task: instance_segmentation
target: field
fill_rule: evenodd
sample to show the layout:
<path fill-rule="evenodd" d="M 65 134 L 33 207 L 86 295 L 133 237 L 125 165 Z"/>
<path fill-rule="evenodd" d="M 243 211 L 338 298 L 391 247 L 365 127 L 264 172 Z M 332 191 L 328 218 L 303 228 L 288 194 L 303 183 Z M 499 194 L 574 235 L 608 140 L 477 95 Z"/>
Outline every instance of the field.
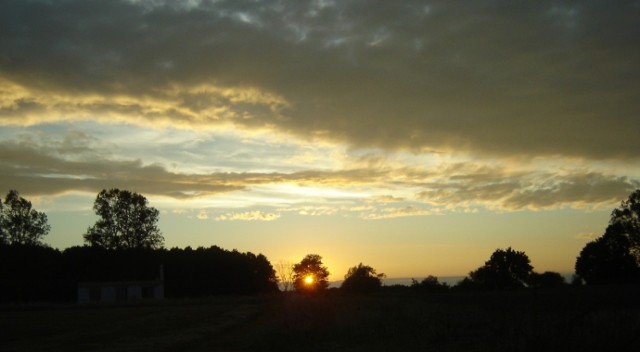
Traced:
<path fill-rule="evenodd" d="M 545 291 L 419 293 L 406 290 L 387 290 L 372 295 L 354 296 L 332 291 L 316 297 L 287 294 L 270 296 L 212 297 L 200 299 L 168 300 L 146 305 L 107 306 L 37 305 L 0 307 L 0 351 L 319 351 L 572 351 L 623 350 L 640 343 L 640 287 L 584 288 L 580 287 Z"/>

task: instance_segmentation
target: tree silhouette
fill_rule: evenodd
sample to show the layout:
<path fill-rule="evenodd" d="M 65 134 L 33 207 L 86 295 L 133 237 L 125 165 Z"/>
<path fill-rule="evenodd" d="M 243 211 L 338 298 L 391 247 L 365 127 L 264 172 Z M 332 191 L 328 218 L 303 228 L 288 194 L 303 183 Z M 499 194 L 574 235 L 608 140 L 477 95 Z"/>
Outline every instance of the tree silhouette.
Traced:
<path fill-rule="evenodd" d="M 109 249 L 138 248 L 159 248 L 163 246 L 164 239 L 157 225 L 159 214 L 158 210 L 147 205 L 147 199 L 138 193 L 116 189 L 103 190 L 98 194 L 94 203 L 94 210 L 100 218 L 84 235 L 85 242 L 93 246 L 101 247 Z"/>
<path fill-rule="evenodd" d="M 50 226 L 48 223 L 46 213 L 39 212 L 32 208 L 32 203 L 26 199 L 22 198 L 16 190 L 12 190 L 7 194 L 3 207 L 0 201 L 0 243 L 7 244 L 42 245 L 42 239 L 50 232 Z"/>
<path fill-rule="evenodd" d="M 293 266 L 294 278 L 293 284 L 295 289 L 299 292 L 308 292 L 312 293 L 324 290 L 328 287 L 328 280 L 329 272 L 327 268 L 323 265 L 321 256 L 316 254 L 308 254 L 298 263 Z"/>
<path fill-rule="evenodd" d="M 638 247 L 640 244 L 640 189 L 637 189 L 636 191 L 630 194 L 628 199 L 620 203 L 620 207 L 615 209 L 611 213 L 611 217 L 610 224 L 612 225 L 617 224 L 621 226 L 623 231 L 629 238 L 633 246 Z"/>
<path fill-rule="evenodd" d="M 527 255 L 523 252 L 514 250 L 510 247 L 505 250 L 498 249 L 493 253 L 485 265 L 470 273 L 469 276 L 474 283 L 484 288 L 519 288 L 528 285 L 533 268 Z"/>
<path fill-rule="evenodd" d="M 564 277 L 560 273 L 548 271 L 541 273 L 532 272 L 530 279 L 530 286 L 536 288 L 557 288 L 565 286 L 566 284 Z"/>
<path fill-rule="evenodd" d="M 349 269 L 341 286 L 341 289 L 350 292 L 369 292 L 380 288 L 382 284 L 382 279 L 386 276 L 382 273 L 378 274 L 375 269 L 369 266 L 359 263 L 358 265 Z"/>
<path fill-rule="evenodd" d="M 293 288 L 294 277 L 293 264 L 287 261 L 280 260 L 275 264 L 275 268 L 278 278 L 284 292 L 292 290 Z"/>
<path fill-rule="evenodd" d="M 625 235 L 623 228 L 618 224 L 612 224 L 607 227 L 604 235 L 591 242 L 587 243 L 576 260 L 575 269 L 577 276 L 584 280 L 587 284 L 592 285 L 615 283 L 624 283 L 637 281 L 639 279 L 640 269 L 637 262 L 637 258 L 633 253 L 632 243 L 629 237 Z"/>
<path fill-rule="evenodd" d="M 8 242 L 7 233 L 5 229 L 7 223 L 5 211 L 5 208 L 1 199 L 0 200 L 0 245 L 7 244 Z"/>
<path fill-rule="evenodd" d="M 640 281 L 640 189 L 630 194 L 629 198 L 621 203 L 620 207 L 613 210 L 609 223 L 603 235 L 593 241 L 587 243 L 576 260 L 575 268 L 576 274 L 588 284 L 624 283 Z"/>
<path fill-rule="evenodd" d="M 616 226 L 616 232 L 620 235 L 628 238 L 630 247 L 630 254 L 636 258 L 636 261 L 640 263 L 640 188 L 632 193 L 626 201 L 621 202 L 620 207 L 613 210 L 611 215 L 610 226 Z"/>
<path fill-rule="evenodd" d="M 7 244 L 9 243 L 8 234 L 8 230 L 6 229 L 8 222 L 7 216 L 6 214 L 5 207 L 1 198 L 0 199 L 0 245 Z"/>
<path fill-rule="evenodd" d="M 425 278 L 419 282 L 413 278 L 412 281 L 411 288 L 420 290 L 433 292 L 442 291 L 446 291 L 449 289 L 449 285 L 446 283 L 441 283 L 437 277 L 430 275 Z"/>

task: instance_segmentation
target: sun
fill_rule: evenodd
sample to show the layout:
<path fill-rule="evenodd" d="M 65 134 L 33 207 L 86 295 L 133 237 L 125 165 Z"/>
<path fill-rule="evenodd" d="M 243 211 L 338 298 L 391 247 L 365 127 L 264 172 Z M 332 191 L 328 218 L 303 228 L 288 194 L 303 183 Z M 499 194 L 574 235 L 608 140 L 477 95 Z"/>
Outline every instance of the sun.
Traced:
<path fill-rule="evenodd" d="M 306 285 L 310 285 L 313 284 L 314 280 L 314 277 L 311 275 L 307 275 L 304 279 L 304 281 Z"/>

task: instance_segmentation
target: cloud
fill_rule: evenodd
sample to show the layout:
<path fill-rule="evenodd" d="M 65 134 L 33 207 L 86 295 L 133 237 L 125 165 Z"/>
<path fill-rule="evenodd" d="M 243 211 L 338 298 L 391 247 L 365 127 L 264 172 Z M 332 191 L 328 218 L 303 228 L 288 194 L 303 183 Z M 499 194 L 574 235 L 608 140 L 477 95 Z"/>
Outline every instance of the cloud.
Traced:
<path fill-rule="evenodd" d="M 640 181 L 632 177 L 606 173 L 580 165 L 555 170 L 548 166 L 539 171 L 537 163 L 522 163 L 471 161 L 460 162 L 444 159 L 424 167 L 412 160 L 404 164 L 405 156 L 388 155 L 363 158 L 358 154 L 343 158 L 340 164 L 331 169 L 287 169 L 284 165 L 280 172 L 253 172 L 251 165 L 239 165 L 228 172 L 192 171 L 158 162 L 145 162 L 141 159 L 132 159 L 110 147 L 100 140 L 82 131 L 73 130 L 63 137 L 34 133 L 24 133 L 11 140 L 0 140 L 0 183 L 30 196 L 57 195 L 73 192 L 95 193 L 106 188 L 125 188 L 150 196 L 161 196 L 181 200 L 206 200 L 220 206 L 275 206 L 280 212 L 293 211 L 305 215 L 360 214 L 366 218 L 375 218 L 430 214 L 435 211 L 472 211 L 481 208 L 502 211 L 513 211 L 525 209 L 551 209 L 563 207 L 588 208 L 615 205 L 640 185 Z M 173 209 L 191 206 L 167 200 Z M 153 145 L 164 155 L 162 143 Z M 426 205 L 424 212 L 420 205 Z"/>
<path fill-rule="evenodd" d="M 581 240 L 592 241 L 600 237 L 600 234 L 594 233 L 580 233 L 576 235 L 575 238 Z"/>
<path fill-rule="evenodd" d="M 140 160 L 113 160 L 107 159 L 79 160 L 67 160 L 61 157 L 49 154 L 49 152 L 33 145 L 0 142 L 0 183 L 28 194 L 55 195 L 71 191 L 96 192 L 105 188 L 124 188 L 147 194 L 162 195 L 178 198 L 190 198 L 205 194 L 213 194 L 243 189 L 244 187 L 233 182 L 223 174 L 213 178 L 206 175 L 188 175 L 168 172 L 165 168 L 159 165 L 146 165 Z"/>
<path fill-rule="evenodd" d="M 321 205 L 302 205 L 298 206 L 292 206 L 278 209 L 279 212 L 292 212 L 296 213 L 300 215 L 311 216 L 329 216 L 337 214 L 340 211 L 345 209 L 335 206 Z"/>
<path fill-rule="evenodd" d="M 205 220 L 209 219 L 209 215 L 207 211 L 205 210 L 200 210 L 196 216 L 197 219 L 201 220 Z"/>
<path fill-rule="evenodd" d="M 395 203 L 404 201 L 405 199 L 401 197 L 398 197 L 390 195 L 382 195 L 380 196 L 376 196 L 372 197 L 371 201 L 375 203 Z"/>
<path fill-rule="evenodd" d="M 421 216 L 436 215 L 441 213 L 439 209 L 426 209 L 420 208 L 413 206 L 408 206 L 404 207 L 389 207 L 378 210 L 380 211 L 363 213 L 359 216 L 364 219 L 376 220 L 381 219 L 386 219 L 402 217 L 413 216 Z"/>
<path fill-rule="evenodd" d="M 274 213 L 265 213 L 261 211 L 250 211 L 246 212 L 229 213 L 216 217 L 216 221 L 234 221 L 238 220 L 243 221 L 256 221 L 254 220 L 263 221 L 270 221 L 277 220 L 280 216 L 280 214 Z"/>
<path fill-rule="evenodd" d="M 568 156 L 593 159 L 637 159 L 640 92 L 637 88 L 640 54 L 635 50 L 638 27 L 635 3 L 594 1 L 566 4 L 548 1 L 524 2 L 438 2 L 425 6 L 424 1 L 349 1 L 320 6 L 317 1 L 190 2 L 188 6 L 165 1 L 44 2 L 27 0 L 0 4 L 3 37 L 0 47 L 0 124 L 7 126 L 87 120 L 197 129 L 231 125 L 245 129 L 270 129 L 307 138 L 338 140 L 356 147 L 397 148 L 505 156 Z"/>
<path fill-rule="evenodd" d="M 506 198 L 504 204 L 507 208 L 518 209 L 527 207 L 535 209 L 555 207 L 559 205 L 570 204 L 574 206 L 584 206 L 603 203 L 607 205 L 618 202 L 640 186 L 640 182 L 621 176 L 604 175 L 599 173 L 591 172 L 584 174 L 553 177 L 540 185 L 515 192 Z"/>
<path fill-rule="evenodd" d="M 458 164 L 446 169 L 441 177 L 425 184 L 424 189 L 418 193 L 417 198 L 429 204 L 446 207 L 451 209 L 481 206 L 491 209 L 511 211 L 525 209 L 551 209 L 565 206 L 578 207 L 585 207 L 602 205 L 609 206 L 616 203 L 640 186 L 640 181 L 626 177 L 598 172 L 581 170 L 562 171 L 555 173 L 534 170 L 524 171 L 515 171 L 502 167 L 461 168 Z M 454 169 L 461 169 L 457 173 Z"/>
<path fill-rule="evenodd" d="M 348 193 L 323 191 L 321 187 L 347 187 L 351 185 L 373 184 L 387 173 L 383 170 L 350 169 L 329 171 L 325 170 L 309 170 L 289 172 L 248 172 L 244 171 L 199 173 L 171 172 L 162 164 L 148 164 L 138 159 L 129 159 L 95 151 L 91 143 L 81 142 L 92 138 L 76 132 L 74 136 L 80 136 L 79 141 L 71 142 L 66 138 L 61 142 L 57 140 L 38 140 L 27 135 L 19 141 L 0 141 L 0 184 L 19 190 L 25 194 L 40 195 L 53 195 L 76 191 L 96 193 L 105 188 L 121 188 L 130 189 L 144 194 L 165 196 L 180 199 L 190 199 L 249 189 L 256 186 L 272 184 L 286 186 L 293 196 L 308 192 L 305 196 L 342 195 Z"/>

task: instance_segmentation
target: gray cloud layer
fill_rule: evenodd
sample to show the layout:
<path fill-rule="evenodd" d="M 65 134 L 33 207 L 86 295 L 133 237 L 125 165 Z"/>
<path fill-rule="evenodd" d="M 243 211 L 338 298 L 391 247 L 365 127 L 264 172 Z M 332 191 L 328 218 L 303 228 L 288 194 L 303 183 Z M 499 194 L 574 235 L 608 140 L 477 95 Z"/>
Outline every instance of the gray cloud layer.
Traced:
<path fill-rule="evenodd" d="M 0 2 L 0 120 L 9 125 L 49 118 L 90 119 L 117 114 L 142 121 L 165 122 L 195 127 L 226 122 L 248 127 L 271 127 L 299 135 L 338 139 L 355 145 L 513 155 L 560 155 L 593 158 L 637 158 L 640 147 L 640 83 L 639 67 L 640 7 L 637 1 L 527 2 L 435 1 L 199 1 L 187 6 L 168 1 L 19 1 Z"/>
<path fill-rule="evenodd" d="M 577 171 L 567 174 L 540 174 L 532 173 L 510 174 L 500 169 L 495 169 L 488 172 L 476 173 L 472 171 L 460 177 L 441 182 L 431 182 L 426 185 L 426 189 L 418 194 L 418 198 L 429 203 L 446 207 L 460 207 L 465 208 L 477 205 L 486 205 L 500 209 L 508 210 L 527 209 L 541 209 L 568 206 L 583 207 L 598 204 L 614 204 L 621 200 L 628 194 L 640 186 L 640 182 L 623 176 L 608 175 L 597 172 L 583 172 Z"/>
<path fill-rule="evenodd" d="M 640 182 L 626 177 L 579 169 L 560 173 L 528 171 L 512 172 L 508 168 L 481 166 L 469 163 L 440 166 L 429 169 L 403 166 L 395 167 L 383 165 L 327 171 L 310 169 L 305 171 L 264 173 L 254 172 L 218 172 L 202 174 L 169 172 L 164 166 L 156 164 L 147 165 L 139 160 L 113 159 L 94 150 L 90 142 L 82 143 L 83 138 L 73 135 L 78 139 L 72 144 L 67 138 L 61 142 L 41 144 L 28 138 L 15 142 L 0 142 L 0 183 L 30 195 L 55 195 L 72 191 L 97 192 L 101 189 L 115 187 L 129 189 L 149 195 L 159 195 L 182 199 L 205 197 L 243 190 L 250 190 L 267 185 L 294 185 L 348 190 L 355 188 L 370 190 L 372 195 L 352 198 L 346 203 L 368 218 L 380 218 L 432 214 L 438 213 L 445 209 L 466 209 L 481 207 L 505 210 L 540 209 L 567 206 L 587 206 L 616 203 L 640 186 Z M 341 195 L 318 194 L 312 207 L 324 207 L 324 202 L 341 201 Z M 394 189 L 417 190 L 414 196 L 407 198 L 386 195 L 376 196 L 381 191 L 387 192 Z M 277 188 L 269 197 L 301 197 L 297 202 L 305 199 L 303 194 L 279 194 Z"/>

